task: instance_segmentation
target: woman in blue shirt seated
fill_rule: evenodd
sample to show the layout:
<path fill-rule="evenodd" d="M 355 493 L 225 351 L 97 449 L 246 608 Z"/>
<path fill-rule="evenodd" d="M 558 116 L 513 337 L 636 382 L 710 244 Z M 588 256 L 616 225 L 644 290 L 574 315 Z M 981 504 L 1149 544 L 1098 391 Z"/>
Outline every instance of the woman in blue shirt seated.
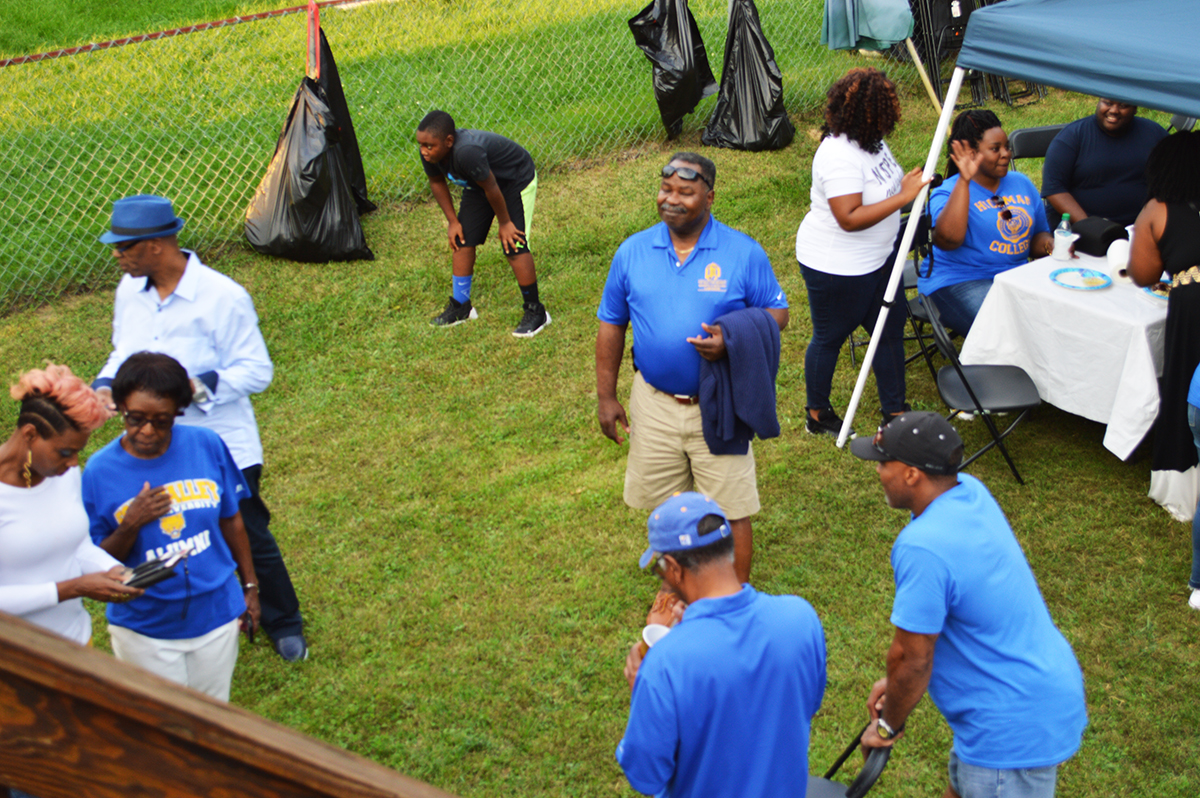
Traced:
<path fill-rule="evenodd" d="M 219 435 L 203 427 L 173 424 L 193 399 L 186 369 L 168 355 L 144 352 L 129 357 L 118 371 L 111 386 L 113 399 L 125 422 L 125 434 L 92 456 L 83 475 L 83 494 L 93 540 L 128 567 L 183 550 L 188 555 L 175 567 L 176 575 L 146 589 L 145 595 L 124 604 L 110 605 L 108 617 L 112 647 L 118 658 L 227 702 L 237 654 L 239 626 L 253 632 L 259 617 L 256 578 L 238 501 L 249 493 L 240 471 Z"/>
<path fill-rule="evenodd" d="M 964 335 L 968 333 L 996 274 L 1050 253 L 1052 242 L 1039 191 L 1028 178 L 1017 172 L 1010 172 L 1011 150 L 999 120 L 992 111 L 972 110 L 959 114 L 950 130 L 948 178 L 930 194 L 929 210 L 934 224 L 932 256 L 919 270 L 919 291 L 933 299 L 946 326 Z"/>

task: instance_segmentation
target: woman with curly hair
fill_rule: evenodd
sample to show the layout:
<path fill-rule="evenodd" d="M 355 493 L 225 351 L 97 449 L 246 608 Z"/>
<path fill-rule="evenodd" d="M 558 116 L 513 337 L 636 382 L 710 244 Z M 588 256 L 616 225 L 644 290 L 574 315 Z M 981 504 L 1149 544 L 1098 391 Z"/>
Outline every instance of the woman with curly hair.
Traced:
<path fill-rule="evenodd" d="M 1159 495 L 1160 472 L 1185 472 L 1197 465 L 1200 448 L 1200 131 L 1181 131 L 1164 138 L 1151 150 L 1146 169 L 1149 199 L 1136 220 L 1131 245 L 1129 274 L 1138 285 L 1147 286 L 1161 280 L 1164 271 L 1171 275 L 1166 324 L 1159 413 L 1154 427 L 1151 496 Z M 1193 547 L 1189 607 L 1200 611 L 1200 511 L 1193 515 L 1192 542 Z"/>
<path fill-rule="evenodd" d="M 997 274 L 1025 263 L 1031 258 L 1050 254 L 1053 242 L 1040 194 L 1030 179 L 1017 172 L 1010 173 L 1011 149 L 998 117 L 989 110 L 967 110 L 956 117 L 949 135 L 948 178 L 930 194 L 929 211 L 934 224 L 932 256 L 918 273 L 919 292 L 932 298 L 945 325 L 966 336 Z"/>
<path fill-rule="evenodd" d="M 81 603 L 82 596 L 102 601 L 124 601 L 141 595 L 143 591 L 123 585 L 124 566 L 92 542 L 88 532 L 88 518 L 81 497 L 81 476 L 78 457 L 93 431 L 103 424 L 109 415 L 95 393 L 67 367 L 49 364 L 45 370 L 28 371 L 10 391 L 20 405 L 15 432 L 0 446 L 0 609 L 84 645 L 91 639 L 91 618 Z"/>
<path fill-rule="evenodd" d="M 822 140 L 812 161 L 811 207 L 797 231 L 796 257 L 807 288 L 813 332 L 805 357 L 807 433 L 838 435 L 842 424 L 829 399 L 839 351 L 849 335 L 860 326 L 871 333 L 878 316 L 895 255 L 901 208 L 915 198 L 925 184 L 919 167 L 905 174 L 884 141 L 900 120 L 900 106 L 893 82 L 874 68 L 853 68 L 828 90 Z M 873 361 L 884 423 L 906 409 L 903 342 L 904 314 L 891 313 Z"/>

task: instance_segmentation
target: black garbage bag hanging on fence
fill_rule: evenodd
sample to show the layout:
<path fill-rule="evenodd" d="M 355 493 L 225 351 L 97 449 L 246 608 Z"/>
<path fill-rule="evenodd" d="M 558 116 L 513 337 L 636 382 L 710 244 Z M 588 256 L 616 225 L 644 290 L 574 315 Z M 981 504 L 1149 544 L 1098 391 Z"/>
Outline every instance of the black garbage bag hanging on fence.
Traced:
<path fill-rule="evenodd" d="M 340 142 L 339 127 L 317 82 L 305 76 L 296 94 L 291 110 L 271 161 L 246 211 L 245 232 L 250 243 L 258 252 L 306 262 L 342 261 L 375 258 L 365 241 Z"/>
<path fill-rule="evenodd" d="M 349 183 L 360 215 L 374 211 L 377 206 L 368 199 L 363 163 L 351 116 L 331 49 L 326 38 L 324 30 L 320 29 L 320 58 L 319 83 L 340 130 L 340 142 L 347 169 Z"/>
<path fill-rule="evenodd" d="M 754 0 L 733 0 L 725 49 L 720 95 L 712 116 L 702 135 L 702 141 L 705 145 L 754 151 L 782 149 L 792 142 L 795 132 L 782 101 L 782 78 L 771 47 L 763 33 Z"/>
<path fill-rule="evenodd" d="M 662 121 L 671 139 L 682 132 L 682 118 L 692 112 L 702 99 L 715 93 L 718 87 L 708 62 L 706 51 L 697 25 L 685 0 L 654 0 L 628 22 L 636 44 L 653 64 L 653 86 Z"/>

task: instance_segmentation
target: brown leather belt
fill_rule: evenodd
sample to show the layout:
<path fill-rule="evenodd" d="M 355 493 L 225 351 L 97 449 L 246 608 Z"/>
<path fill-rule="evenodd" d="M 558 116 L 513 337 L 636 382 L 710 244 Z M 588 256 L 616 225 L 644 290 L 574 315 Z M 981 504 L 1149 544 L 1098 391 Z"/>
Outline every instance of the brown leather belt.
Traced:
<path fill-rule="evenodd" d="M 651 385 L 649 386 L 656 392 L 662 394 L 671 398 L 678 403 L 682 405 L 695 405 L 699 403 L 699 396 L 692 396 L 672 394 L 662 391 Z"/>

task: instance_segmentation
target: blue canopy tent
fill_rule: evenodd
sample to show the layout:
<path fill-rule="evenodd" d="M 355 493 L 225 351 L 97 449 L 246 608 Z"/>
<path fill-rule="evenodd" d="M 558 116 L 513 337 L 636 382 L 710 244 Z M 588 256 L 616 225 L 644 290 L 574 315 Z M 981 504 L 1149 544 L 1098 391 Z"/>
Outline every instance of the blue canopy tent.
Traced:
<path fill-rule="evenodd" d="M 934 173 L 967 68 L 1019 78 L 1084 93 L 1115 98 L 1159 110 L 1200 118 L 1200 82 L 1195 77 L 1200 64 L 1200 15 L 1195 0 L 1157 0 L 1153 5 L 1121 0 L 1010 0 L 979 9 L 972 12 L 924 170 L 926 179 Z M 1150 495 L 1179 517 L 1195 508 L 1195 480 L 1189 477 L 1191 495 L 1177 493 L 1179 486 L 1156 485 L 1156 475 L 1176 472 L 1154 472 Z M 898 286 L 919 218 L 911 213 L 875 330 L 881 331 Z M 877 345 L 877 336 L 872 336 L 837 444 L 844 447 Z M 928 186 L 915 199 L 915 208 L 925 204 Z"/>

